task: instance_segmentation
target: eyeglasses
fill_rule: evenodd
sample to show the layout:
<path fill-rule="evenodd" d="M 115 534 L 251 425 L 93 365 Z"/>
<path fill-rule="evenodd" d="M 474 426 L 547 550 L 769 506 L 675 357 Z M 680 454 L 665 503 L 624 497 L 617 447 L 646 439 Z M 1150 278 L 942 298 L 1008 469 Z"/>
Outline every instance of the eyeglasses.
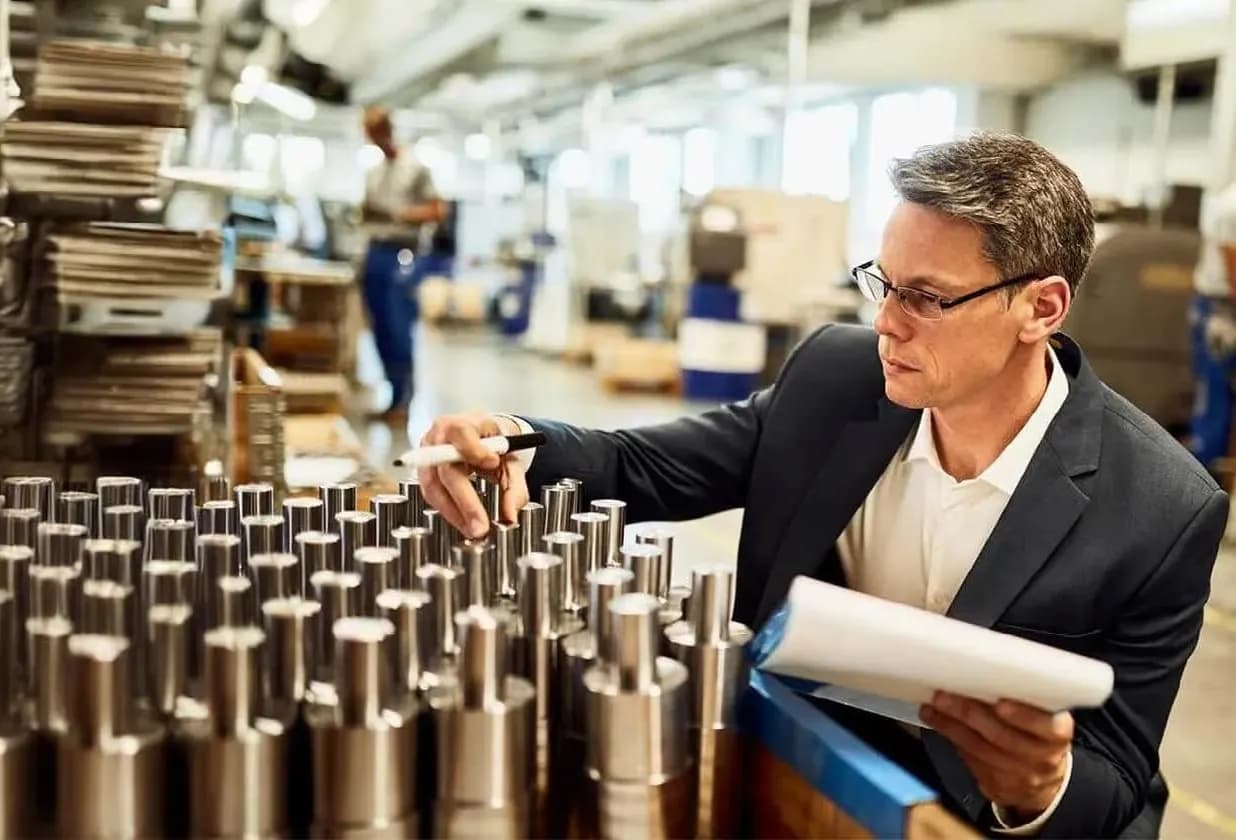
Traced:
<path fill-rule="evenodd" d="M 877 272 L 872 270 L 876 261 L 872 260 L 852 269 L 852 276 L 864 297 L 874 303 L 881 303 L 890 293 L 894 294 L 902 310 L 911 316 L 930 321 L 941 320 L 945 311 L 994 291 L 1042 278 L 1036 274 L 1027 274 L 1002 281 L 951 299 L 945 298 L 932 292 L 911 287 L 895 287 Z"/>

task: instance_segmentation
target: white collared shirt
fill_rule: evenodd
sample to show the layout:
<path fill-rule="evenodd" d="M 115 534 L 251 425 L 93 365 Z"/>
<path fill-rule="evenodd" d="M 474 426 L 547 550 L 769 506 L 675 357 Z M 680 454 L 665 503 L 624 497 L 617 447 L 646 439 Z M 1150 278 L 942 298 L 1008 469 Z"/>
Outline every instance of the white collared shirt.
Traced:
<path fill-rule="evenodd" d="M 1000 454 L 978 477 L 958 482 L 941 467 L 934 438 L 931 410 L 923 410 L 916 433 L 899 449 L 836 543 L 849 587 L 859 591 L 942 614 L 946 613 L 1025 473 L 1034 454 L 1068 395 L 1068 381 L 1053 350 L 1049 349 L 1051 368 L 1045 393 L 1027 422 Z M 1071 755 L 1065 779 L 1051 807 L 1031 824 L 1009 828 L 999 808 L 995 815 L 1008 834 L 1032 834 L 1040 829 L 1058 805 L 1071 775 Z"/>

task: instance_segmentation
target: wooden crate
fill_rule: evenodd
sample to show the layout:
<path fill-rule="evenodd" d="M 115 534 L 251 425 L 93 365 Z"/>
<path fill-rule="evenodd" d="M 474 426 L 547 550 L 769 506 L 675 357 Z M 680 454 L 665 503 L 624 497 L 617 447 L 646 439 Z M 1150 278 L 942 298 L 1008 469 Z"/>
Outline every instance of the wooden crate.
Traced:
<path fill-rule="evenodd" d="M 286 406 L 282 380 L 276 370 L 266 363 L 262 356 L 250 348 L 237 348 L 232 352 L 229 416 L 228 472 L 234 484 L 261 482 L 271 483 L 280 496 L 285 488 L 284 473 L 285 451 L 284 426 L 286 415 Z"/>
<path fill-rule="evenodd" d="M 676 342 L 669 340 L 624 337 L 596 345 L 594 352 L 594 367 L 597 375 L 604 386 L 612 390 L 648 390 L 674 392 L 680 387 L 680 372 Z"/>

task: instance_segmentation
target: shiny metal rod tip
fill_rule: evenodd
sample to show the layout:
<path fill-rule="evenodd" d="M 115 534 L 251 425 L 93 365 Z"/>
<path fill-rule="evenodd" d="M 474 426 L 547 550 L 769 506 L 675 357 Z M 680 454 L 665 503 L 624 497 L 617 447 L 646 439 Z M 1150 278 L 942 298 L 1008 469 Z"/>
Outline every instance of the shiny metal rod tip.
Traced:
<path fill-rule="evenodd" d="M 658 647 L 658 614 L 660 606 L 657 597 L 641 593 L 630 593 L 614 598 L 610 603 L 609 609 L 613 626 L 609 660 L 617 670 L 619 690 L 623 692 L 647 692 L 657 681 L 656 663 Z"/>

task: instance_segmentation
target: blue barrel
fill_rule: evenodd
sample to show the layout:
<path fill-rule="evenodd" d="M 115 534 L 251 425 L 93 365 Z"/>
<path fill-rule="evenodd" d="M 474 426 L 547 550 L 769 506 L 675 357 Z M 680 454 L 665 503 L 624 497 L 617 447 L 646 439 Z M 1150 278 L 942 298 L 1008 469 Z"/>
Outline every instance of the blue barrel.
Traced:
<path fill-rule="evenodd" d="M 731 286 L 708 282 L 697 282 L 688 289 L 686 316 L 679 327 L 678 345 L 684 396 L 690 399 L 723 402 L 744 399 L 757 388 L 766 357 L 766 337 L 763 325 L 744 323 L 740 318 L 741 293 Z"/>

